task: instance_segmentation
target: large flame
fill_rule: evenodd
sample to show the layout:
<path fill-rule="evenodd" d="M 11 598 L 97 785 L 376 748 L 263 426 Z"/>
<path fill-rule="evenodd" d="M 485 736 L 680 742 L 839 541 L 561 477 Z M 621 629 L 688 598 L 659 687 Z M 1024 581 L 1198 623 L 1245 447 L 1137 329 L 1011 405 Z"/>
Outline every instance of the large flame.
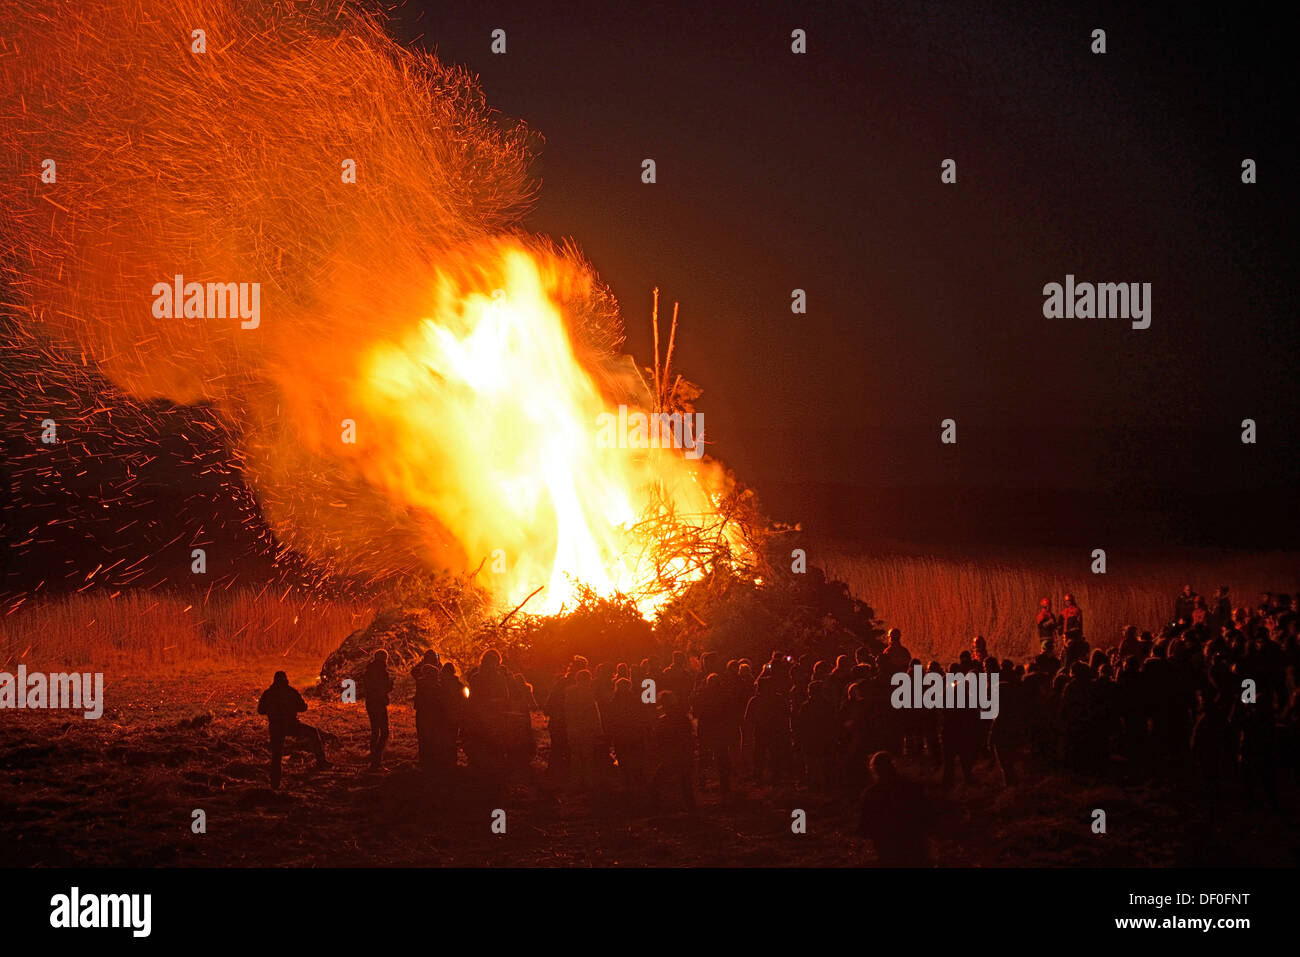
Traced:
<path fill-rule="evenodd" d="M 480 247 L 471 270 L 440 274 L 430 295 L 429 312 L 399 340 L 381 342 L 366 352 L 352 395 L 376 434 L 359 453 L 365 479 L 392 497 L 421 508 L 452 532 L 471 559 L 480 559 L 504 596 L 517 604 L 542 587 L 529 610 L 557 611 L 572 600 L 578 583 L 606 596 L 618 592 L 632 596 L 645 613 L 668 597 L 662 582 L 691 577 L 687 558 L 653 555 L 633 532 L 646 515 L 662 509 L 699 528 L 717 522 L 717 498 L 723 494 L 725 478 L 715 464 L 691 461 L 680 447 L 629 448 L 630 443 L 599 442 L 597 424 L 602 414 L 617 415 L 614 405 L 577 360 L 554 290 L 566 278 L 547 268 L 516 242 Z"/>
<path fill-rule="evenodd" d="M 719 465 L 672 448 L 632 448 L 598 441 L 600 416 L 621 407 L 650 412 L 659 400 L 624 354 L 618 307 L 582 255 L 519 229 L 533 189 L 527 173 L 534 137 L 524 126 L 501 123 L 469 74 L 394 43 L 375 18 L 346 0 L 267 4 L 211 0 L 0 0 L 0 235 L 25 349 L 93 366 L 130 399 L 209 405 L 221 412 L 232 454 L 279 543 L 329 571 L 378 579 L 430 570 L 473 571 L 503 599 L 542 612 L 572 603 L 577 587 L 628 594 L 647 615 L 679 586 L 705 573 L 710 558 L 744 546 L 719 513 L 729 480 Z M 153 289 L 179 275 L 192 282 L 260 284 L 260 321 L 191 317 L 156 307 Z"/>

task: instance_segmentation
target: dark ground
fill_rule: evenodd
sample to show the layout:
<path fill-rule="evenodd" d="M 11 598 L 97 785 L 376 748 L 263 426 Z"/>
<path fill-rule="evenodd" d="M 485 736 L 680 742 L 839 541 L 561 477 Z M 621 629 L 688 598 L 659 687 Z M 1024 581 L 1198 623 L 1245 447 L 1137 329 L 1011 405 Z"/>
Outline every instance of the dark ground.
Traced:
<path fill-rule="evenodd" d="M 3 712 L 0 723 L 0 865 L 7 866 L 601 866 L 849 866 L 874 863 L 874 853 L 855 833 L 857 803 L 849 797 L 824 798 L 793 788 L 746 788 L 725 805 L 715 789 L 702 795 L 698 811 L 686 811 L 666 795 L 661 809 L 617 792 L 601 801 L 550 786 L 542 774 L 547 745 L 545 732 L 531 771 L 497 801 L 476 789 L 463 765 L 450 797 L 434 789 L 416 770 L 413 712 L 405 701 L 390 708 L 393 736 L 383 774 L 366 770 L 366 720 L 361 706 L 312 701 L 306 720 L 339 738 L 329 751 L 335 767 L 317 772 L 307 752 L 290 751 L 281 792 L 268 790 L 265 720 L 255 713 L 257 695 L 277 668 L 286 668 L 297 688 L 309 687 L 319 662 L 276 658 L 244 667 L 200 668 L 181 674 L 107 675 L 105 717 L 91 722 L 65 712 Z M 936 861 L 955 866 L 1131 866 L 1204 865 L 1295 866 L 1300 860 L 1297 825 L 1276 817 L 1235 814 L 1212 831 L 1193 795 L 1160 784 L 1129 788 L 1034 774 L 1016 790 L 1002 790 L 983 762 L 975 784 L 957 791 L 934 843 Z M 938 772 L 904 761 L 903 768 L 938 796 Z M 1108 814 L 1108 834 L 1094 836 L 1088 827 L 1092 808 Z M 492 835 L 489 815 L 496 806 L 507 810 L 507 834 Z M 807 834 L 790 833 L 791 809 L 807 811 Z M 207 834 L 191 834 L 191 812 L 198 807 L 207 813 Z M 212 721 L 189 728 L 179 722 L 211 710 Z M 1295 807 L 1295 784 L 1284 783 L 1283 808 Z"/>

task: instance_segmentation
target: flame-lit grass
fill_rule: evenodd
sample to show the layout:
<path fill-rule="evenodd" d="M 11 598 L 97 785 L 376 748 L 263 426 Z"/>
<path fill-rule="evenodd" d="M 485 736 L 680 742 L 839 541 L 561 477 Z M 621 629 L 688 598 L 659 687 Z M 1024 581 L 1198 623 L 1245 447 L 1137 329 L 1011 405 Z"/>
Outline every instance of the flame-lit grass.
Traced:
<path fill-rule="evenodd" d="M 280 597 L 264 590 L 242 589 L 205 598 L 202 591 L 151 594 L 132 590 L 113 597 L 103 592 L 28 601 L 0 621 L 0 669 L 11 671 L 21 663 L 37 670 L 60 666 L 102 669 L 118 664 L 134 668 L 187 667 L 200 663 L 240 661 L 263 656 L 305 656 L 319 660 L 336 648 L 344 636 L 369 622 L 374 608 L 362 602 L 319 601 L 307 596 Z"/>
<path fill-rule="evenodd" d="M 824 562 L 828 574 L 847 583 L 856 595 L 867 597 L 888 625 L 902 628 L 905 645 L 918 657 L 940 657 L 944 666 L 969 647 L 974 634 L 983 634 L 994 653 L 1021 663 L 1039 652 L 1033 621 L 1041 598 L 1050 597 L 1059 613 L 1063 593 L 1072 592 L 1085 615 L 1085 632 L 1093 647 L 1107 648 L 1118 645 L 1122 629 L 1130 624 L 1155 632 L 1170 619 L 1176 594 L 1189 581 L 1211 602 L 1219 585 L 1228 585 L 1233 603 L 1253 606 L 1261 592 L 1293 588 L 1298 555 L 1287 553 L 1189 553 L 1179 558 L 1124 556 L 1122 572 L 1113 566 L 1107 575 L 1091 575 L 1086 560 L 1059 551 L 1026 550 L 1017 556 L 957 553 L 872 555 L 848 545 L 834 548 Z"/>

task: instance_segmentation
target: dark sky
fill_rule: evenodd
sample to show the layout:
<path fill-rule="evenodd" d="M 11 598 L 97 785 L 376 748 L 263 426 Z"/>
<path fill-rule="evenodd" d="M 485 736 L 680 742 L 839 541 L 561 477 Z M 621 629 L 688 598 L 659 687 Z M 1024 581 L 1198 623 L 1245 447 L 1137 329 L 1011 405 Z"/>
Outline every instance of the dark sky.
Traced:
<path fill-rule="evenodd" d="M 1294 539 L 1296 318 L 1292 293 L 1296 151 L 1290 118 L 1296 87 L 1285 31 L 1239 6 L 1212 13 L 1085 4 L 1072 12 L 1040 4 L 833 4 L 565 3 L 562 12 L 533 3 L 411 4 L 396 14 L 395 30 L 479 74 L 490 104 L 542 132 L 541 193 L 530 228 L 577 239 L 623 303 L 632 351 L 648 361 L 650 287 L 683 304 L 679 368 L 706 387 L 703 409 L 716 452 L 780 506 L 816 505 L 791 487 L 993 489 L 1012 510 L 1022 490 L 1046 489 L 1118 514 L 1168 504 L 1182 525 L 1218 493 L 1249 491 Z M 1122 320 L 1044 319 L 1042 286 L 1069 273 L 1079 281 L 1152 283 L 1152 327 L 1140 332 Z M 939 443 L 939 421 L 950 416 L 959 423 L 956 448 Z M 808 290 L 808 315 L 789 312 L 793 288 Z M 1258 421 L 1258 445 L 1242 446 L 1240 421 Z M 808 31 L 808 54 L 789 52 L 795 26 Z M 1241 184 L 1241 160 L 1257 160 L 1259 183 Z M 940 184 L 940 162 L 957 160 L 958 183 Z M 507 30 L 507 54 L 490 53 L 490 32 Z M 658 183 L 640 183 L 640 162 L 657 162 Z M 1090 53 L 1091 31 L 1107 32 L 1106 54 Z"/>

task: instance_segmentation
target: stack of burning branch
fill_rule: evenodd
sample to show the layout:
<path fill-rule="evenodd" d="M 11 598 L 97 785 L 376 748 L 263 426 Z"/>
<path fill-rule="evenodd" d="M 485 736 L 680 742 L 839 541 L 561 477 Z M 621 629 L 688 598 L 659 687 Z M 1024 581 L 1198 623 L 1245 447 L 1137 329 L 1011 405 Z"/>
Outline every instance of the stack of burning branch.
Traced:
<path fill-rule="evenodd" d="M 690 582 L 710 578 L 718 568 L 739 573 L 752 572 L 761 553 L 767 523 L 759 511 L 754 494 L 731 480 L 723 500 L 716 502 L 717 516 L 712 522 L 684 521 L 675 513 L 668 495 L 657 494 L 630 533 L 655 571 L 655 579 L 644 586 L 644 593 L 678 596 Z M 655 415 L 686 415 L 694 412 L 694 403 L 703 390 L 672 369 L 678 325 L 679 303 L 674 302 L 666 349 L 661 362 L 661 342 L 658 312 L 659 288 L 653 290 L 652 322 L 654 355 L 654 366 L 646 370 L 651 374 L 652 410 Z M 701 432 L 695 441 L 704 441 Z"/>

